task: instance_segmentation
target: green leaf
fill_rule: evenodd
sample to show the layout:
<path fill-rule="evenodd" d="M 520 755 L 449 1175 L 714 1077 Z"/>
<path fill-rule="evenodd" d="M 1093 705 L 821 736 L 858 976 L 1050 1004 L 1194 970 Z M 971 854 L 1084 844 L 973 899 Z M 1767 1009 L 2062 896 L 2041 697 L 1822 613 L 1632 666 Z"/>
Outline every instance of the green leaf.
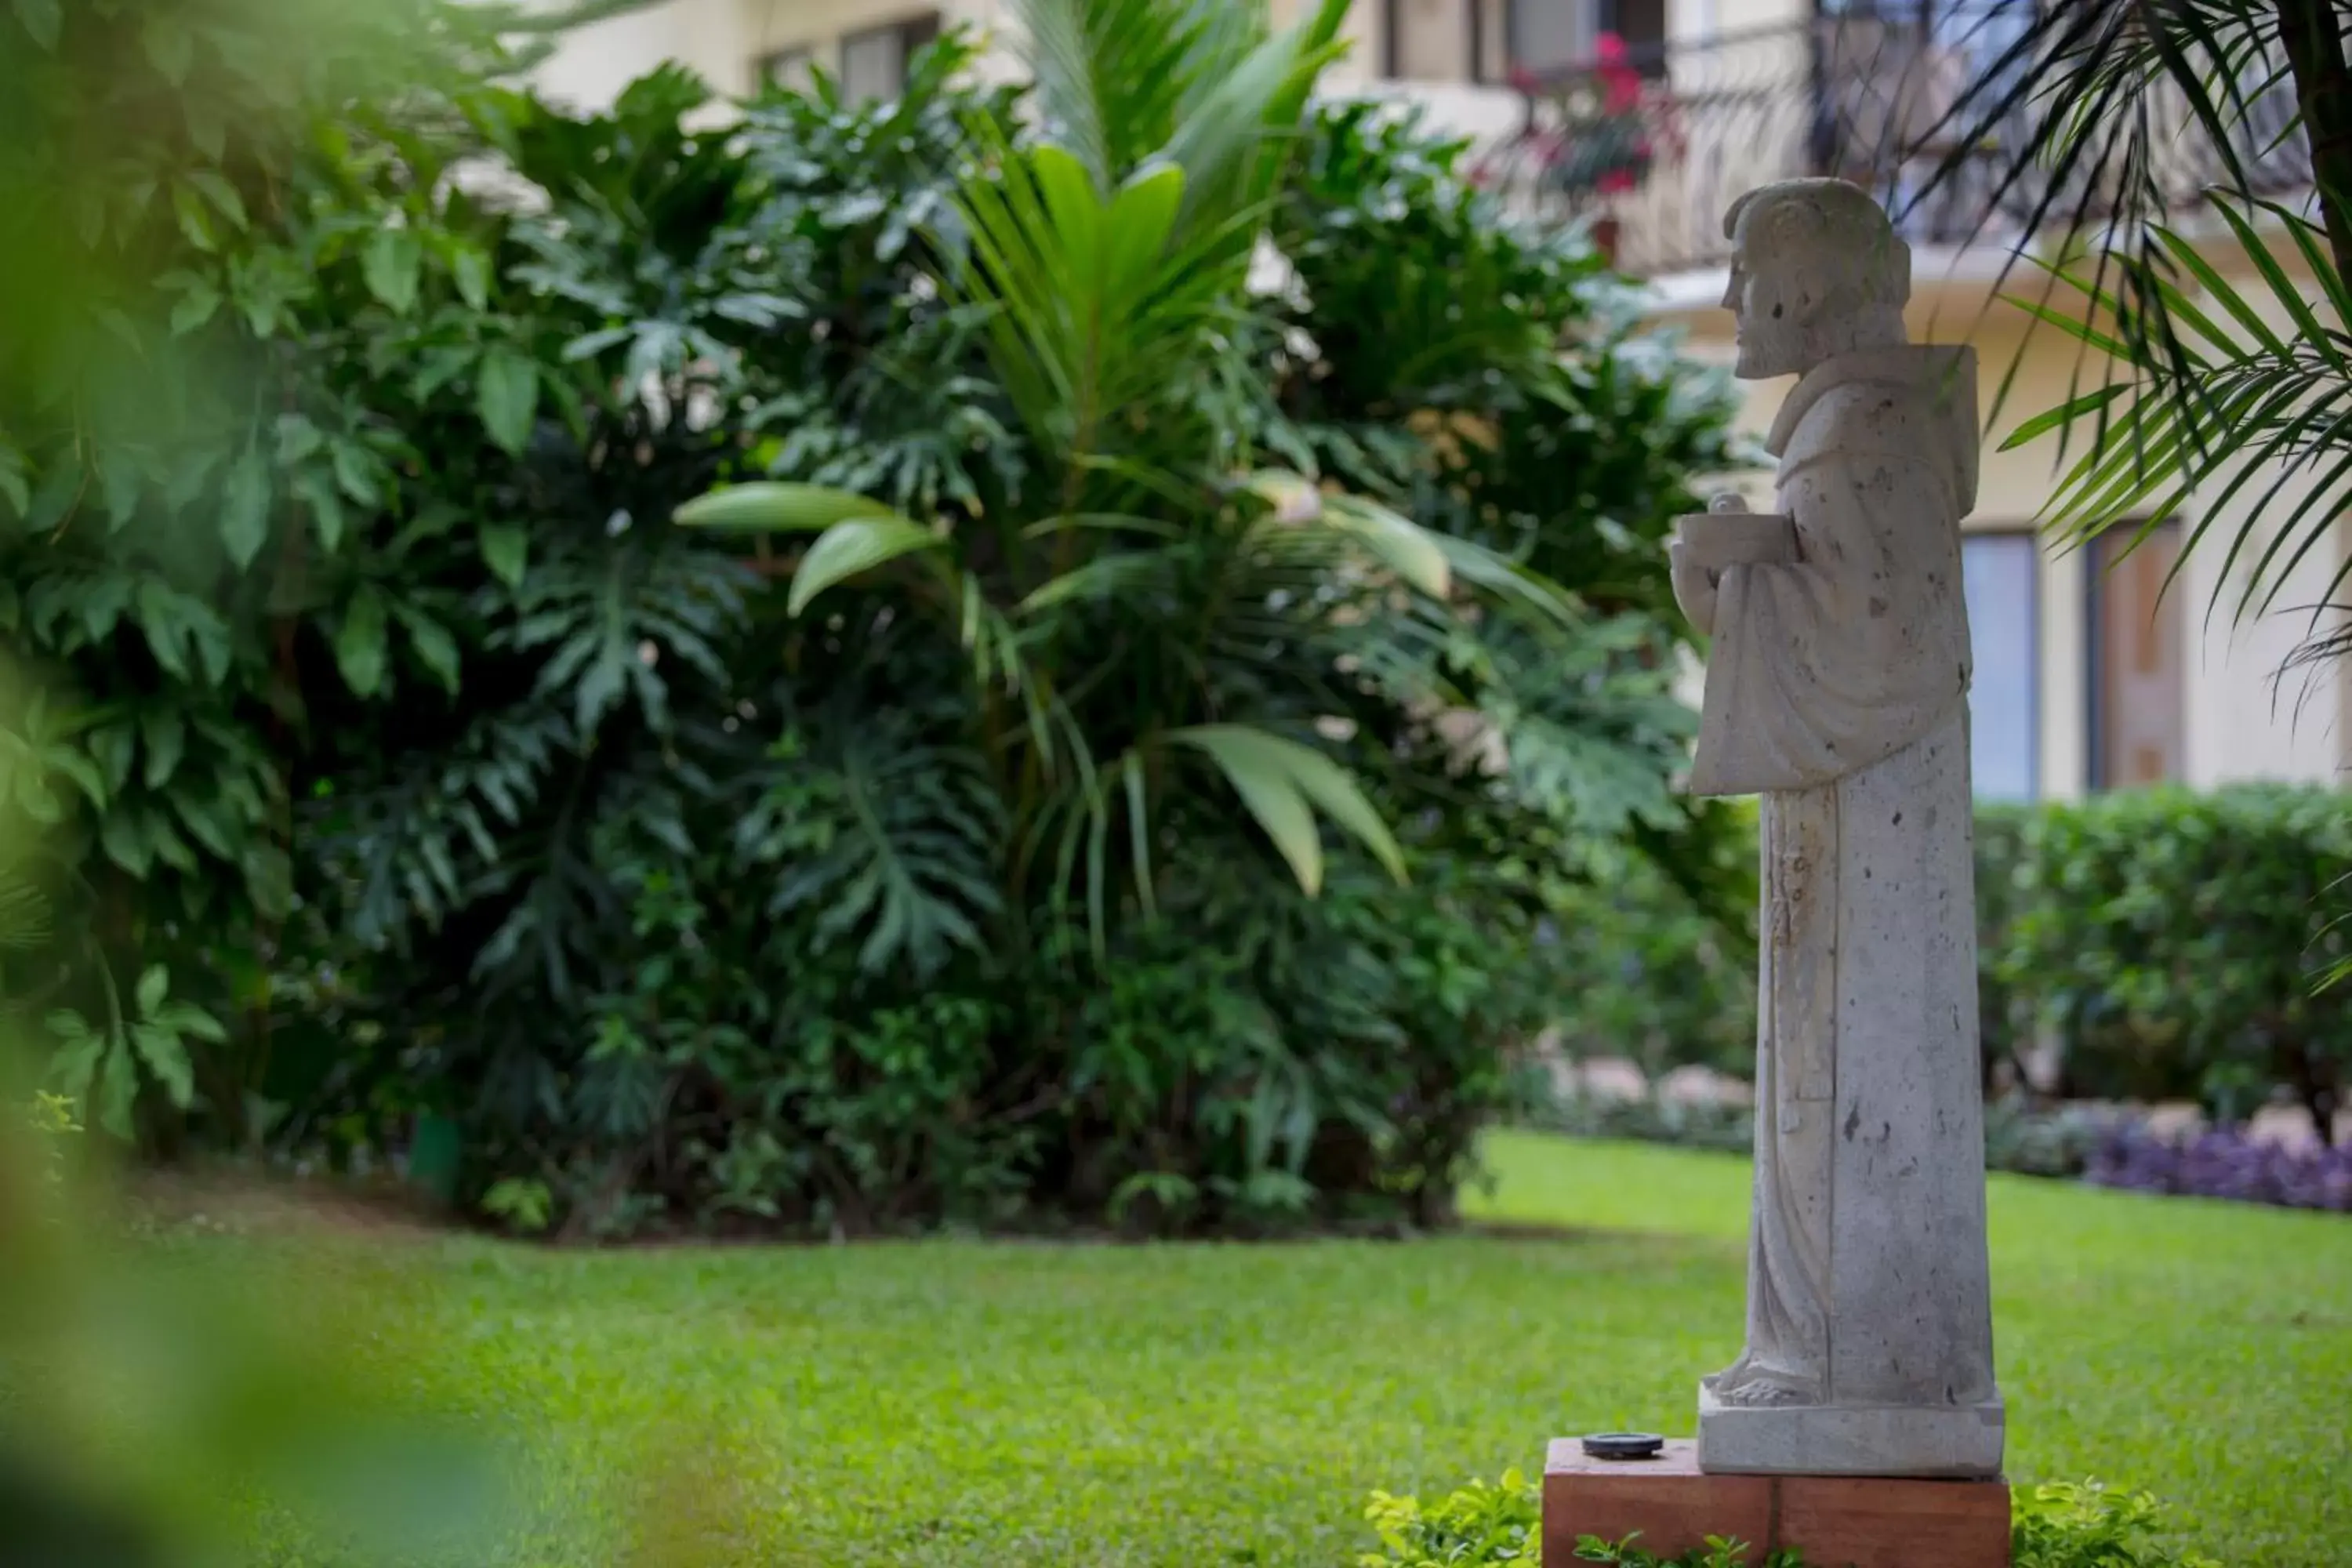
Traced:
<path fill-rule="evenodd" d="M 226 154 L 226 124 L 219 105 L 204 94 L 182 95 L 181 105 L 192 143 L 206 157 L 217 161 Z"/>
<path fill-rule="evenodd" d="M 335 639 L 334 647 L 339 667 L 348 687 L 358 697 L 375 696 L 383 685 L 387 650 L 386 606 L 380 592 L 371 584 L 360 586 L 345 611 Z"/>
<path fill-rule="evenodd" d="M 825 531 L 807 551 L 793 576 L 787 604 L 788 613 L 797 617 L 815 596 L 828 587 L 910 552 L 943 545 L 945 539 L 929 530 L 899 517 L 856 517 L 836 523 Z"/>
<path fill-rule="evenodd" d="M 95 1091 L 99 1124 L 110 1134 L 127 1141 L 133 1133 L 132 1112 L 136 1086 L 133 1066 L 127 1047 L 119 1034 L 111 1036 L 100 1067 L 100 1077 Z"/>
<path fill-rule="evenodd" d="M 233 563 L 240 569 L 250 566 L 267 539 L 271 492 L 270 473 L 268 461 L 257 448 L 249 448 L 231 470 L 224 492 L 220 528 L 221 537 Z"/>
<path fill-rule="evenodd" d="M 278 446 L 277 460 L 279 465 L 289 468 L 299 466 L 322 447 L 324 438 L 314 424 L 299 413 L 288 413 L 279 416 L 277 421 Z"/>
<path fill-rule="evenodd" d="M 78 502 L 88 474 L 79 456 L 69 452 L 54 458 L 34 490 L 24 518 L 29 531 L 38 531 L 62 525 Z"/>
<path fill-rule="evenodd" d="M 109 859 L 135 878 L 145 878 L 154 859 L 155 847 L 147 831 L 148 817 L 120 809 L 104 815 L 100 823 L 100 842 Z"/>
<path fill-rule="evenodd" d="M 155 1026 L 183 1038 L 198 1038 L 213 1044 L 226 1044 L 228 1037 L 227 1030 L 217 1019 L 203 1009 L 184 1002 L 173 1002 L 159 1009 L 149 1020 Z"/>
<path fill-rule="evenodd" d="M 1409 879 L 1402 853 L 1385 822 L 1352 776 L 1329 758 L 1312 748 L 1268 736 L 1267 740 L 1289 749 L 1287 762 L 1298 788 L 1336 825 L 1363 844 L 1399 883 Z"/>
<path fill-rule="evenodd" d="M 1137 171 L 1117 194 L 1106 221 L 1102 266 L 1106 287 L 1117 297 L 1129 297 L 1149 285 L 1170 239 L 1184 190 L 1184 172 L 1173 164 L 1160 163 Z"/>
<path fill-rule="evenodd" d="M 64 821 L 64 809 L 41 773 L 27 766 L 16 773 L 14 794 L 16 802 L 32 822 L 43 826 L 56 826 Z"/>
<path fill-rule="evenodd" d="M 184 1042 L 175 1033 L 153 1024 L 138 1024 L 130 1028 L 130 1037 L 138 1055 L 155 1079 L 162 1084 L 174 1107 L 185 1110 L 194 1100 L 192 1065 Z"/>
<path fill-rule="evenodd" d="M 714 491 L 677 508 L 673 520 L 681 525 L 730 531 L 783 532 L 822 531 L 845 521 L 860 519 L 906 519 L 887 504 L 850 491 L 813 485 L 758 480 Z"/>
<path fill-rule="evenodd" d="M 119 530 L 137 511 L 144 478 L 137 460 L 129 450 L 114 449 L 100 454 L 99 474 L 102 503 L 113 526 Z"/>
<path fill-rule="evenodd" d="M 59 36 L 61 18 L 59 0 L 14 0 L 14 10 L 21 25 L 37 46 L 46 51 L 54 50 Z"/>
<path fill-rule="evenodd" d="M 190 244 L 201 251 L 210 253 L 216 250 L 217 245 L 205 207 L 198 195 L 187 186 L 175 186 L 172 193 L 172 204 L 180 229 Z"/>
<path fill-rule="evenodd" d="M 1326 525 L 1360 540 L 1373 554 L 1413 587 L 1433 598 L 1444 598 L 1450 593 L 1452 578 L 1446 550 L 1435 535 L 1402 516 L 1367 500 L 1349 496 L 1333 496 L 1326 499 L 1322 511 Z"/>
<path fill-rule="evenodd" d="M 89 758 L 66 747 L 58 747 L 48 753 L 47 762 L 52 770 L 74 784 L 93 806 L 103 811 L 108 796 L 107 785 L 99 769 Z"/>
<path fill-rule="evenodd" d="M 399 228 L 378 229 L 369 240 L 362 256 L 363 277 L 371 294 L 395 313 L 405 314 L 416 302 L 423 250 L 414 232 Z"/>
<path fill-rule="evenodd" d="M 451 260 L 453 276 L 460 295 L 468 307 L 478 311 L 486 310 L 488 305 L 490 268 L 488 258 L 479 250 L 465 245 L 457 250 Z"/>
<path fill-rule="evenodd" d="M 128 781 L 137 742 L 137 731 L 130 723 L 118 723 L 93 730 L 86 739 L 88 749 L 99 770 L 108 794 L 119 792 Z"/>
<path fill-rule="evenodd" d="M 452 696 L 458 690 L 460 668 L 458 652 L 454 637 L 440 623 L 404 604 L 395 604 L 394 613 L 408 635 L 410 642 L 419 659 Z"/>
<path fill-rule="evenodd" d="M 477 389 L 477 407 L 485 427 L 494 442 L 510 455 L 520 455 L 530 435 L 539 395 L 537 366 L 531 360 L 504 347 L 489 349 L 481 361 Z"/>
<path fill-rule="evenodd" d="M 176 88 L 184 82 L 194 61 L 194 37 L 179 18 L 167 12 L 151 16 L 142 32 L 144 51 L 161 77 Z"/>
<path fill-rule="evenodd" d="M 373 506 L 379 501 L 382 493 L 376 479 L 381 465 L 363 446 L 349 440 L 337 440 L 333 445 L 332 462 L 337 486 L 350 500 L 362 506 Z"/>
<path fill-rule="evenodd" d="M 297 475 L 292 486 L 295 495 L 307 504 L 312 525 L 322 546 L 330 551 L 337 549 L 343 532 L 345 522 L 341 499 L 329 476 L 316 468 Z"/>
<path fill-rule="evenodd" d="M 31 495 L 26 461 L 22 453 L 4 443 L 0 443 L 0 500 L 5 500 L 20 518 L 29 510 Z"/>
<path fill-rule="evenodd" d="M 1319 893 L 1323 868 L 1322 850 L 1309 802 L 1283 765 L 1279 754 L 1260 743 L 1274 738 L 1234 726 L 1215 726 L 1176 731 L 1168 738 L 1203 752 L 1217 765 L 1275 847 L 1290 866 L 1302 889 L 1311 896 Z"/>
<path fill-rule="evenodd" d="M 218 288 L 209 280 L 200 280 L 186 289 L 173 307 L 169 321 L 169 328 L 173 336 L 183 336 L 200 329 L 216 314 L 222 297 Z"/>
<path fill-rule="evenodd" d="M 522 527 L 512 524 L 489 524 L 482 528 L 478 540 L 480 554 L 486 566 L 499 581 L 510 589 L 520 586 L 527 570 L 529 536 Z"/>
<path fill-rule="evenodd" d="M 158 964 L 147 967 L 136 985 L 135 997 L 138 1013 L 142 1016 L 152 1016 L 163 1004 L 168 993 L 169 985 L 168 972 L 164 966 Z"/>
<path fill-rule="evenodd" d="M 245 229 L 248 223 L 246 208 L 238 191 L 226 177 L 213 170 L 195 170 L 184 176 L 215 208 L 236 228 Z"/>
<path fill-rule="evenodd" d="M 79 1101 L 87 1099 L 108 1043 L 105 1036 L 90 1031 L 79 1016 L 62 1010 L 50 1014 L 45 1021 L 47 1030 L 62 1043 L 51 1067 L 52 1077 L 61 1092 Z"/>
<path fill-rule="evenodd" d="M 2070 399 L 2066 403 L 2025 420 L 2000 444 L 2000 450 L 2009 451 L 2025 445 L 2050 430 L 2069 425 L 2075 420 L 2094 414 L 2130 389 L 2129 383 L 2117 383 Z"/>
<path fill-rule="evenodd" d="M 184 753 L 186 733 L 185 724 L 177 709 L 165 704 L 147 708 L 140 716 L 140 731 L 145 755 L 143 779 L 149 788 L 159 788 L 170 780 Z"/>

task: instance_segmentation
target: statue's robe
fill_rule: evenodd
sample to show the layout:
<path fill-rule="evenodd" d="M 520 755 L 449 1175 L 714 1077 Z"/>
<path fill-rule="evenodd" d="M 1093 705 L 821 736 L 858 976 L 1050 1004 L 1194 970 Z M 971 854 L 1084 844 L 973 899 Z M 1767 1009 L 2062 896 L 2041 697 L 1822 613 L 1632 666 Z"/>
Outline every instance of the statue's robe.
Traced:
<path fill-rule="evenodd" d="M 1784 404 L 1768 445 L 1779 459 L 1778 510 L 1794 521 L 1796 561 L 1730 567 L 1720 574 L 1693 792 L 1761 795 L 1764 935 L 1748 1343 L 1738 1362 L 1706 1384 L 1725 1405 L 1971 1406 L 1995 1400 L 1986 1250 L 1967 703 L 1971 667 L 1958 526 L 1974 503 L 1979 454 L 1973 352 L 1912 345 L 1843 356 L 1807 373 Z"/>

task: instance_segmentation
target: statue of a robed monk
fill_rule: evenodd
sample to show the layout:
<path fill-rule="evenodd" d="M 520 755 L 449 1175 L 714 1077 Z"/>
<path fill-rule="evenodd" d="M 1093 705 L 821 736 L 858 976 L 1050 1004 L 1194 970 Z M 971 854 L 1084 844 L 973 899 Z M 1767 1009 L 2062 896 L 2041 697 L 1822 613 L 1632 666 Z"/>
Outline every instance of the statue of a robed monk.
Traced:
<path fill-rule="evenodd" d="M 1968 700 L 1971 665 L 1958 524 L 1975 502 L 1979 447 L 1973 352 L 1908 343 L 1909 250 L 1866 193 L 1839 181 L 1803 180 L 1764 187 L 1734 205 L 1726 225 L 1735 247 L 1726 305 L 1738 313 L 1739 376 L 1799 375 L 1767 442 L 1779 460 L 1776 516 L 1749 515 L 1729 498 L 1683 523 L 1671 557 L 1677 600 L 1709 642 L 1701 730 L 1688 785 L 1701 795 L 1761 795 L 1762 949 L 1751 1258 L 1745 1352 L 1702 1385 L 1698 1463 L 1706 1470 L 1763 1473 L 1990 1476 L 2000 1469 L 2003 1413 L 1992 1366 L 1976 983 Z"/>

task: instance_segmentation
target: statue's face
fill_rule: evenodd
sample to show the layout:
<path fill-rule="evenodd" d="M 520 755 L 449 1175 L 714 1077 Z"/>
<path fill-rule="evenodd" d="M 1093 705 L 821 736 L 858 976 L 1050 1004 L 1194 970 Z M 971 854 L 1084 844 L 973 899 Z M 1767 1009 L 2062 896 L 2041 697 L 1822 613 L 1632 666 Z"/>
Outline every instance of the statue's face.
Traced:
<path fill-rule="evenodd" d="M 1738 358 L 1734 374 L 1746 379 L 1768 379 L 1809 370 L 1807 347 L 1812 315 L 1821 308 L 1818 300 L 1804 299 L 1793 285 L 1788 263 L 1753 256 L 1744 237 L 1735 246 L 1724 306 L 1735 312 Z"/>

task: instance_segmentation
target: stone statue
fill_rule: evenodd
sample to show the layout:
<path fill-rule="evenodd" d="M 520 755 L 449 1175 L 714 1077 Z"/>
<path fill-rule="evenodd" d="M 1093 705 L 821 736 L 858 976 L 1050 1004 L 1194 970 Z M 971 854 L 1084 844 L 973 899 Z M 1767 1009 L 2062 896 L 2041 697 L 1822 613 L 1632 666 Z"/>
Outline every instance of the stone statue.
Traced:
<path fill-rule="evenodd" d="M 1761 795 L 1762 947 L 1753 1209 L 1746 1349 L 1733 1366 L 1702 1383 L 1698 1463 L 1715 1472 L 1990 1477 L 2000 1470 L 2004 1415 L 1994 1380 L 1987 1257 L 1967 701 L 1971 668 L 1958 526 L 1974 503 L 1979 457 L 1973 351 L 1908 343 L 1909 250 L 1864 190 L 1834 180 L 1799 180 L 1751 192 L 1727 216 L 1741 378 L 1799 375 L 1770 432 L 1780 516 L 1749 516 L 1733 497 L 1683 522 L 1670 550 L 1677 602 L 1710 643 L 1693 793 Z"/>

